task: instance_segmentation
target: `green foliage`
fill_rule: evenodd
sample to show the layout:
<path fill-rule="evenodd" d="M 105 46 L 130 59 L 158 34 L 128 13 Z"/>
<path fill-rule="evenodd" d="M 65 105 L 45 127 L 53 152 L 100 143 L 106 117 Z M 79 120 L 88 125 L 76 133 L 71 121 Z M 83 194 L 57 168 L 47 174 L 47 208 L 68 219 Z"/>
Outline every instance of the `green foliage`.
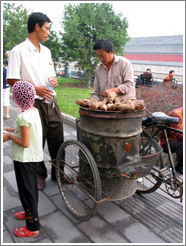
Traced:
<path fill-rule="evenodd" d="M 28 35 L 27 26 L 27 24 L 28 18 L 31 13 L 30 13 L 21 5 L 15 6 L 15 3 L 4 3 L 3 6 L 3 54 L 4 60 L 6 57 L 5 55 L 6 51 L 10 50 L 16 45 L 24 41 Z M 51 27 L 49 39 L 43 44 L 51 50 L 53 60 L 57 60 L 61 55 L 61 48 L 59 47 L 62 47 L 58 36 L 57 36 L 56 32 L 52 30 L 52 25 Z"/>
<path fill-rule="evenodd" d="M 68 83 L 72 84 L 71 83 L 75 84 L 86 83 L 86 81 L 84 80 L 79 81 L 81 80 L 76 78 L 62 77 L 57 77 L 57 79 L 58 83 L 62 85 L 63 84 L 70 84 Z"/>
<path fill-rule="evenodd" d="M 69 88 L 63 87 L 63 84 L 69 83 L 73 83 L 74 81 L 74 79 L 57 78 L 59 85 L 59 86 L 55 88 L 55 89 L 57 96 L 56 96 L 59 107 L 61 112 L 72 116 L 76 118 L 79 118 L 79 107 L 76 103 L 76 100 L 81 99 L 90 98 L 92 90 L 90 89 Z"/>
<path fill-rule="evenodd" d="M 27 27 L 28 11 L 21 5 L 15 8 L 15 4 L 5 3 L 3 5 L 3 53 L 4 58 L 6 58 L 5 53 L 6 51 L 10 50 L 17 44 L 23 41 L 27 36 Z"/>
<path fill-rule="evenodd" d="M 56 32 L 52 30 L 52 26 L 51 25 L 50 34 L 48 38 L 44 43 L 44 45 L 50 49 L 52 55 L 52 59 L 55 61 L 57 61 L 62 55 L 62 45 L 61 45 L 59 37 L 58 37 Z"/>
<path fill-rule="evenodd" d="M 115 49 L 115 53 L 123 53 L 123 48 L 129 39 L 127 33 L 128 23 L 125 17 L 123 20 L 121 14 L 115 14 L 112 8 L 112 5 L 107 3 L 81 3 L 75 6 L 71 4 L 65 6 L 64 16 L 62 24 L 65 33 L 61 33 L 62 37 L 64 51 L 63 56 L 64 60 L 73 61 L 77 61 L 77 66 L 85 72 L 85 77 L 89 78 L 93 76 L 93 73 L 99 61 L 98 60 L 95 55 L 95 51 L 93 49 L 93 44 L 100 39 L 105 38 L 109 39 L 113 42 Z"/>

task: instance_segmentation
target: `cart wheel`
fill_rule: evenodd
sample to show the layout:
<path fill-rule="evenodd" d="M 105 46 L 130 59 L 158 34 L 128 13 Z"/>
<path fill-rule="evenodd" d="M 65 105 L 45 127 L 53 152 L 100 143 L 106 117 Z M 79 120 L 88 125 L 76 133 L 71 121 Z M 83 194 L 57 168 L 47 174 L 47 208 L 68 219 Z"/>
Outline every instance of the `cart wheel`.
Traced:
<path fill-rule="evenodd" d="M 163 176 L 161 172 L 161 170 L 164 166 L 163 155 L 161 151 L 159 158 L 158 158 L 154 167 L 151 171 L 150 174 L 137 180 L 137 191 L 135 192 L 142 194 L 146 194 L 151 193 L 155 191 L 159 188 L 163 181 Z M 158 152 L 159 150 L 155 144 L 151 143 L 152 144 L 151 147 L 147 153 L 147 154 L 151 155 L 150 154 Z"/>
<path fill-rule="evenodd" d="M 58 183 L 59 188 L 62 196 L 67 207 L 73 214 L 73 215 L 79 219 L 87 219 L 91 217 L 95 213 L 97 205 L 96 201 L 101 200 L 101 185 L 100 178 L 97 166 L 95 161 L 87 147 L 79 141 L 75 140 L 68 140 L 63 143 L 59 149 L 57 156 L 56 165 L 56 175 Z M 62 177 L 64 173 L 69 180 L 69 183 L 63 183 Z"/>

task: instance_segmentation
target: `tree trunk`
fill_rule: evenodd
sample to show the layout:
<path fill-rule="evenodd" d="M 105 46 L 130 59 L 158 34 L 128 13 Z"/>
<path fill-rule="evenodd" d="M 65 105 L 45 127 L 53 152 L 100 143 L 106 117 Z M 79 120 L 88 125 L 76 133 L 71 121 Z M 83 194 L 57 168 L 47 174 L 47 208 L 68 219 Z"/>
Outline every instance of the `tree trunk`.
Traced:
<path fill-rule="evenodd" d="M 89 88 L 91 87 L 91 78 L 89 78 L 91 77 L 87 78 L 86 87 Z"/>

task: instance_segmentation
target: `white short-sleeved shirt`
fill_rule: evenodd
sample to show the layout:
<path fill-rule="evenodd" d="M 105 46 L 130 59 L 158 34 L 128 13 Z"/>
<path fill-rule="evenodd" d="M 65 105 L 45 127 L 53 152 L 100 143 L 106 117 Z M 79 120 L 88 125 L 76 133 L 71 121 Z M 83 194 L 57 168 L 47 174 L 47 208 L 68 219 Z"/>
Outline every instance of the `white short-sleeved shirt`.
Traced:
<path fill-rule="evenodd" d="M 12 159 L 16 161 L 23 162 L 39 162 L 43 160 L 43 149 L 42 144 L 43 146 L 42 127 L 39 112 L 36 108 L 32 108 L 23 112 L 18 115 L 14 123 L 14 126 L 15 130 L 13 134 L 15 136 L 19 138 L 21 138 L 21 126 L 26 126 L 30 128 L 30 144 L 28 148 L 25 148 L 20 146 L 14 142 L 12 140 Z"/>
<path fill-rule="evenodd" d="M 17 79 L 30 82 L 34 85 L 39 86 L 46 85 L 46 81 L 47 82 L 49 77 L 53 77 L 56 76 L 50 50 L 46 47 L 40 44 L 40 52 L 38 51 L 31 41 L 27 38 L 25 41 L 17 45 L 11 50 L 8 61 L 7 79 Z M 36 95 L 36 98 L 44 99 L 40 97 Z"/>

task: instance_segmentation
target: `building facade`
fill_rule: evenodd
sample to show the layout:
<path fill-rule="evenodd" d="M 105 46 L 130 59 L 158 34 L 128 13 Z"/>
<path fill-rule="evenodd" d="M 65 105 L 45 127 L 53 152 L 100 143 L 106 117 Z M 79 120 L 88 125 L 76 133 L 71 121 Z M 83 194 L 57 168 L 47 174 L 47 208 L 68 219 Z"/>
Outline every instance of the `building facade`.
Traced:
<path fill-rule="evenodd" d="M 177 36 L 171 36 L 151 37 L 131 38 L 130 40 L 126 45 L 124 49 L 125 57 L 131 61 L 133 66 L 135 76 L 142 74 L 147 68 L 150 68 L 152 72 L 154 78 L 161 79 L 163 80 L 166 75 L 168 75 L 169 71 L 173 69 L 176 73 L 176 80 L 181 83 L 183 83 L 183 38 L 182 34 Z"/>

